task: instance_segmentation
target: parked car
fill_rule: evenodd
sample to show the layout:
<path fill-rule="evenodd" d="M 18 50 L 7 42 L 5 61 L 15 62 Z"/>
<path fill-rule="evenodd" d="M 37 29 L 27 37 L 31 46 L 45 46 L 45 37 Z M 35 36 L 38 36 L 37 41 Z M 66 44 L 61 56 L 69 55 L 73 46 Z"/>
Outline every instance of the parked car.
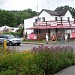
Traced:
<path fill-rule="evenodd" d="M 6 40 L 7 45 L 11 46 L 14 45 L 20 45 L 22 42 L 20 38 L 17 38 L 11 34 L 4 34 L 0 35 L 0 44 L 3 44 L 4 40 Z"/>

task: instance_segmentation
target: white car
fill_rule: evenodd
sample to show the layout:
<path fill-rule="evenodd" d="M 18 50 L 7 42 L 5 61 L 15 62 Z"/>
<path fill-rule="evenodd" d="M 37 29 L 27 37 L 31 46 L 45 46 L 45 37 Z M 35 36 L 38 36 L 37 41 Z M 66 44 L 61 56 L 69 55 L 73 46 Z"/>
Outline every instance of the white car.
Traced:
<path fill-rule="evenodd" d="M 2 45 L 5 39 L 7 44 L 8 45 L 10 46 L 15 45 L 20 45 L 22 42 L 23 41 L 19 38 L 17 38 L 11 34 L 3 34 L 1 35 L 0 36 L 0 42 Z"/>

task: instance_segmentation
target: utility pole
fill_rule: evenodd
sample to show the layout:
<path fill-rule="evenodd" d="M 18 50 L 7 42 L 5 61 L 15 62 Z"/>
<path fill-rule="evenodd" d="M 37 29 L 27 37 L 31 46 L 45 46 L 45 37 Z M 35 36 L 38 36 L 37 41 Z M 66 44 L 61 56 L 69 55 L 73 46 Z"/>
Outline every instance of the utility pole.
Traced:
<path fill-rule="evenodd" d="M 38 0 L 37 1 L 37 12 L 38 10 Z"/>
<path fill-rule="evenodd" d="M 36 4 L 37 6 L 36 5 L 37 15 L 37 23 L 38 21 L 38 0 L 35 2 L 37 2 Z M 38 28 L 37 39 L 37 40 L 41 39 L 39 37 L 39 30 Z"/>

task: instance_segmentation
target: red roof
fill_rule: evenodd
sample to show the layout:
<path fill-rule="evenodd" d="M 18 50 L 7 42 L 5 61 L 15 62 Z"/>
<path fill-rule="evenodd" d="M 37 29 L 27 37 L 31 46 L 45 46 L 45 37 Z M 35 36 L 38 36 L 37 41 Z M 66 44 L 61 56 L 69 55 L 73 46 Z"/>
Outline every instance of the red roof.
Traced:
<path fill-rule="evenodd" d="M 59 28 L 75 28 L 75 26 L 64 26 L 60 25 L 56 26 L 48 26 L 44 25 L 41 25 L 32 27 L 28 28 L 25 29 L 46 29 Z"/>

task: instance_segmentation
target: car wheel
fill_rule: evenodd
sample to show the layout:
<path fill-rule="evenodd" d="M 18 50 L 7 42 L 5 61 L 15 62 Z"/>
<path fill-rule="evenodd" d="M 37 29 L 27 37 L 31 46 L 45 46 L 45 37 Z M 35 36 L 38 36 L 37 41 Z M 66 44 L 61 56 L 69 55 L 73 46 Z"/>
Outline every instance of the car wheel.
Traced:
<path fill-rule="evenodd" d="M 16 44 L 19 46 L 21 44 Z"/>
<path fill-rule="evenodd" d="M 12 42 L 9 42 L 9 46 L 12 46 L 13 45 Z"/>

